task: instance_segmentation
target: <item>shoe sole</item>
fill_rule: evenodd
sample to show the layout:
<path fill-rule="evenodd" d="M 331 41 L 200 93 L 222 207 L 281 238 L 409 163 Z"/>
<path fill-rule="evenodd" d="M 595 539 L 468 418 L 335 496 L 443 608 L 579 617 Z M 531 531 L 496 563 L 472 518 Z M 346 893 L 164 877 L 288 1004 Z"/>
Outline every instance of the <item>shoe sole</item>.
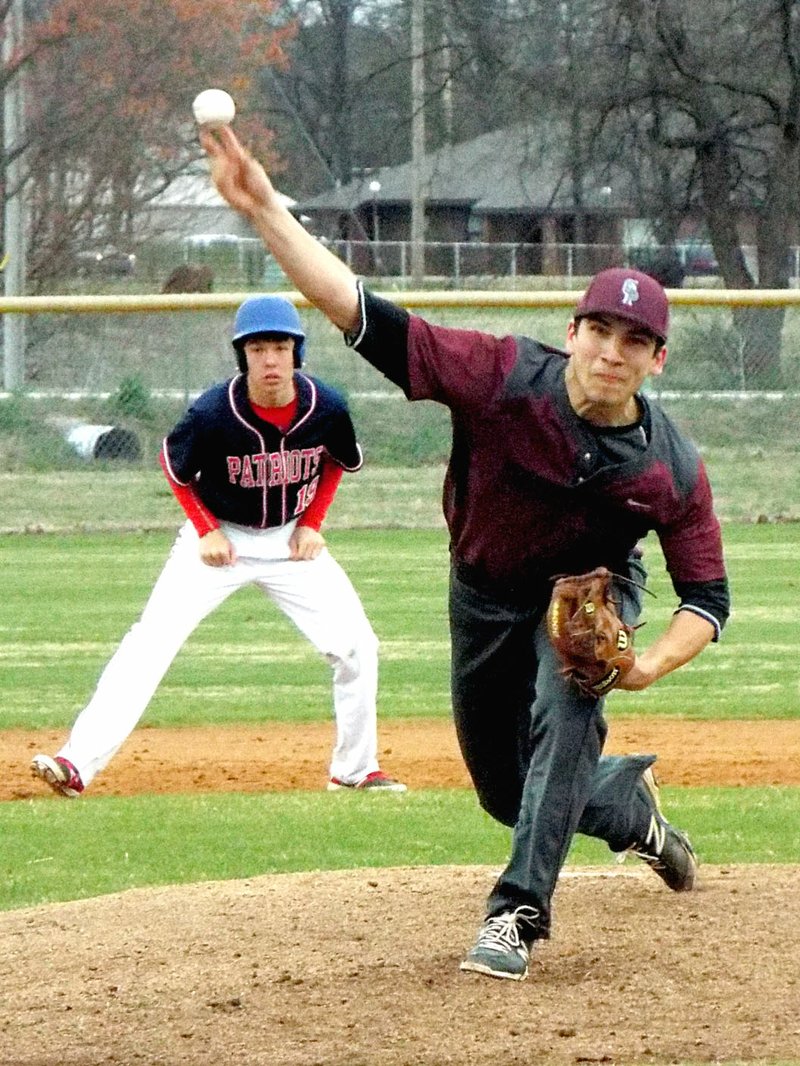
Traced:
<path fill-rule="evenodd" d="M 667 886 L 676 892 L 688 892 L 696 890 L 698 886 L 698 878 L 699 862 L 688 838 L 685 833 L 675 830 L 679 837 L 690 858 L 691 870 L 687 877 L 681 885 L 677 887 Z"/>
<path fill-rule="evenodd" d="M 403 784 L 385 785 L 375 785 L 361 786 L 343 783 L 339 784 L 331 781 L 327 785 L 327 790 L 332 792 L 336 791 L 357 792 L 361 793 L 368 792 L 388 792 L 401 793 L 407 791 L 407 786 Z"/>
<path fill-rule="evenodd" d="M 496 978 L 509 980 L 520 981 L 527 979 L 528 975 L 528 970 L 517 974 L 506 971 L 501 971 L 493 969 L 486 964 L 464 960 L 460 965 L 460 970 L 466 972 L 474 972 Z"/>
<path fill-rule="evenodd" d="M 32 760 L 31 767 L 32 775 L 45 783 L 56 793 L 67 798 L 77 798 L 80 794 L 75 790 L 68 787 L 61 777 L 58 764 L 47 756 L 37 756 Z"/>

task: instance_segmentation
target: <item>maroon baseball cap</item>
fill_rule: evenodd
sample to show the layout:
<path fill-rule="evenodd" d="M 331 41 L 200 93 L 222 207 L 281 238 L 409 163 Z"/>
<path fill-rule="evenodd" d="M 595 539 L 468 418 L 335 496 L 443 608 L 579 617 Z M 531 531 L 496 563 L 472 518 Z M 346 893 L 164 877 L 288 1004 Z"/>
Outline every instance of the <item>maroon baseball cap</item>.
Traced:
<path fill-rule="evenodd" d="M 661 284 L 649 275 L 634 269 L 610 268 L 595 275 L 580 300 L 574 313 L 575 319 L 592 314 L 607 314 L 625 319 L 645 328 L 662 341 L 666 341 L 669 325 L 669 309 L 666 294 Z"/>

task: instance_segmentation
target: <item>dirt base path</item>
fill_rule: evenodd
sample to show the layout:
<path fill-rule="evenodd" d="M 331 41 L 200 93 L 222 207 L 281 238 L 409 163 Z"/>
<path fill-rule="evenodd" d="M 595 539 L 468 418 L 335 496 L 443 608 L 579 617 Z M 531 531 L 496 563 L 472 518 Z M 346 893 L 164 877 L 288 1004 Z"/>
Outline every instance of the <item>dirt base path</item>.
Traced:
<path fill-rule="evenodd" d="M 134 732 L 114 761 L 92 784 L 91 795 L 121 795 L 181 792 L 314 790 L 324 787 L 333 734 L 330 722 L 287 726 L 274 723 L 248 727 L 158 729 L 142 727 Z M 657 772 L 663 783 L 672 785 L 800 785 L 800 723 L 796 721 L 746 721 L 702 722 L 661 719 L 612 719 L 607 753 L 650 752 L 658 754 Z M 450 720 L 412 720 L 380 723 L 382 768 L 405 781 L 411 788 L 470 787 Z M 43 786 L 30 778 L 28 767 L 32 755 L 39 751 L 54 754 L 65 738 L 64 732 L 46 731 L 0 731 L 0 800 L 25 799 L 44 794 Z"/>

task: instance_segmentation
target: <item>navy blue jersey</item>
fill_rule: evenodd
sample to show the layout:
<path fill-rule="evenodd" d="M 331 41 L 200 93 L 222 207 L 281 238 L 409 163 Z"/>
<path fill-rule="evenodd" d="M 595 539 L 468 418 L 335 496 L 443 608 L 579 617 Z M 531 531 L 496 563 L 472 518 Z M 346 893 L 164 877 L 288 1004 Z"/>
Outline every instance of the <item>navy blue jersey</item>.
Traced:
<path fill-rule="evenodd" d="M 580 418 L 570 404 L 565 381 L 568 354 L 524 337 L 495 337 L 481 332 L 439 327 L 367 292 L 363 296 L 361 329 L 347 341 L 415 400 L 430 399 L 446 405 L 452 414 L 453 442 L 444 488 L 444 506 L 454 563 L 461 579 L 488 590 L 540 597 L 548 594 L 550 579 L 557 574 L 584 572 L 601 565 L 626 573 L 626 561 L 649 530 L 657 533 L 681 606 L 708 618 L 718 634 L 729 613 L 728 590 L 719 526 L 706 473 L 697 450 L 660 407 L 639 395 L 640 419 L 635 426 L 605 429 Z"/>
<path fill-rule="evenodd" d="M 334 388 L 298 371 L 294 375 L 298 403 L 296 416 L 285 433 L 257 416 L 248 402 L 246 376 L 239 375 L 206 391 L 192 405 L 163 442 L 164 457 L 169 474 L 180 484 L 192 484 L 203 503 L 217 519 L 255 528 L 275 528 L 301 516 L 315 495 L 323 461 L 330 459 L 349 471 L 360 469 L 363 459 L 345 400 Z"/>

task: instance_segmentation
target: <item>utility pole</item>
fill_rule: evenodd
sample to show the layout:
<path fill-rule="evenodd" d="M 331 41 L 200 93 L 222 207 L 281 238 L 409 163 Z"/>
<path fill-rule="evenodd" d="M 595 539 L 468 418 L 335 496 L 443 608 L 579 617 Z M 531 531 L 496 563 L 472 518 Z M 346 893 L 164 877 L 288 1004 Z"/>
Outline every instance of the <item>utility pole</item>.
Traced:
<path fill-rule="evenodd" d="M 4 262 L 4 292 L 7 297 L 24 295 L 26 278 L 26 248 L 25 219 L 21 158 L 20 150 L 24 139 L 24 77 L 21 66 L 8 83 L 4 91 L 4 131 L 3 136 L 4 158 L 4 249 L 1 257 Z M 4 361 L 4 386 L 7 391 L 19 390 L 23 385 L 25 373 L 25 315 L 20 313 L 6 313 L 3 323 Z M 6 16 L 2 55 L 6 69 L 16 60 L 23 45 L 24 21 L 23 0 L 12 0 Z"/>
<path fill-rule="evenodd" d="M 425 274 L 425 211 L 423 166 L 425 151 L 425 90 L 424 67 L 424 0 L 411 0 L 411 51 L 412 152 L 411 225 L 411 274 L 414 287 L 421 287 Z"/>

